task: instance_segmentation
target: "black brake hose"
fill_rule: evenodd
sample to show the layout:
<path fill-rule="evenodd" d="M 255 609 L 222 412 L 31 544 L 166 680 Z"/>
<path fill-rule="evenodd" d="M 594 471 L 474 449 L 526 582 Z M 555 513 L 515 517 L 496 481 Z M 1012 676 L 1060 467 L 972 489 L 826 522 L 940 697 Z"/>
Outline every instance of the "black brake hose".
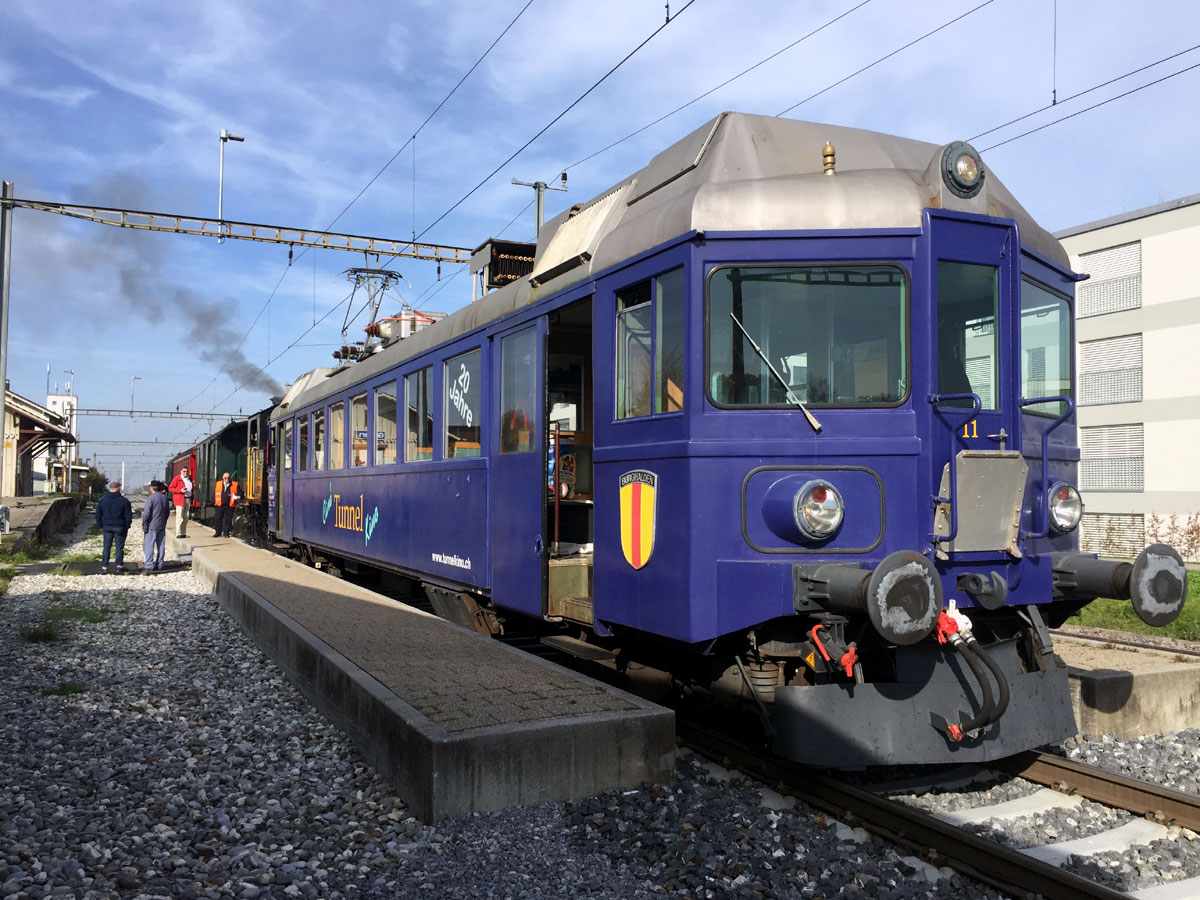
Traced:
<path fill-rule="evenodd" d="M 978 656 L 967 641 L 960 639 L 952 643 L 971 669 L 979 683 L 983 697 L 981 707 L 978 713 L 966 722 L 961 723 L 960 728 L 963 735 L 979 728 L 993 721 L 991 717 L 994 707 L 994 702 L 989 679 L 983 665 Z"/>
<path fill-rule="evenodd" d="M 993 711 L 986 724 L 992 724 L 999 720 L 1006 710 L 1009 703 L 1010 695 L 1009 685 L 1005 676 L 998 664 L 984 648 L 972 637 L 968 642 L 968 646 L 984 663 L 995 677 L 998 688 L 998 698 Z"/>

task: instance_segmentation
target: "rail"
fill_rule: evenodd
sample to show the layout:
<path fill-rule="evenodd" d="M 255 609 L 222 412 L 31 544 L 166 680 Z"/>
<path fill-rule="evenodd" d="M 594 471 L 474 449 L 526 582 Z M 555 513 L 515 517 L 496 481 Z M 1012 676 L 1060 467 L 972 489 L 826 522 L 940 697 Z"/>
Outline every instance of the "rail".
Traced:
<path fill-rule="evenodd" d="M 1032 751 L 997 762 L 996 768 L 1065 793 L 1076 794 L 1093 801 L 1119 808 L 1162 824 L 1185 827 L 1195 831 L 1200 830 L 1200 798 L 1178 791 L 1110 772 L 1050 754 Z"/>
<path fill-rule="evenodd" d="M 910 848 L 932 865 L 947 865 L 970 877 L 1015 895 L 1038 894 L 1049 900 L 1128 900 L 1129 895 L 1083 878 L 939 820 L 926 813 L 844 783 L 819 771 L 774 757 L 677 715 L 677 735 L 701 754 L 736 768 L 771 785 L 782 785 L 791 795 L 852 825 L 859 826 L 890 841 Z"/>

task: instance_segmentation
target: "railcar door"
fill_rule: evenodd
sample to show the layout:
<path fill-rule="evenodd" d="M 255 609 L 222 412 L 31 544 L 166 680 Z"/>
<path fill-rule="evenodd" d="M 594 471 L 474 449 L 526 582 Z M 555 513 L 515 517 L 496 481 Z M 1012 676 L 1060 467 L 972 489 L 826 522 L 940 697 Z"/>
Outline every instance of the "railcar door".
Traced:
<path fill-rule="evenodd" d="M 276 460 L 277 470 L 275 516 L 275 530 L 279 540 L 291 542 L 293 534 L 293 445 L 293 419 L 288 418 L 280 424 L 280 447 Z"/>
<path fill-rule="evenodd" d="M 492 550 L 491 561 L 492 599 L 497 605 L 540 617 L 544 607 L 546 559 L 545 514 L 546 475 L 547 471 L 544 398 L 547 321 L 545 315 L 535 322 L 495 337 L 492 354 L 494 427 L 489 429 L 490 468 L 489 529 Z"/>
<path fill-rule="evenodd" d="M 932 333 L 933 426 L 930 480 L 933 496 L 940 497 L 933 532 L 939 536 L 938 556 L 945 556 L 945 551 L 1016 550 L 1016 530 L 990 522 L 1013 522 L 1013 502 L 1019 504 L 1025 481 L 1025 465 L 1021 457 L 1019 416 L 1011 362 L 1015 351 L 1012 314 L 1019 259 L 1014 228 L 1004 224 L 936 217 L 932 219 L 933 251 L 931 255 Z M 1007 514 L 994 517 L 968 514 L 968 504 L 947 502 L 955 492 L 971 498 L 971 506 L 977 509 L 1007 504 Z"/>

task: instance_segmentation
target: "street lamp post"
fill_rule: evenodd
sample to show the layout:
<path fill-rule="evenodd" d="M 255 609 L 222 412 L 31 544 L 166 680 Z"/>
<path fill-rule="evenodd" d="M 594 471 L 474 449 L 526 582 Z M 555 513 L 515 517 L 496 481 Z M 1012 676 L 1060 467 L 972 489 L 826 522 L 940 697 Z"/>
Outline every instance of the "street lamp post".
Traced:
<path fill-rule="evenodd" d="M 225 229 L 223 215 L 223 163 L 225 143 L 230 140 L 237 142 L 244 142 L 244 136 L 235 135 L 222 128 L 219 135 L 219 173 L 218 196 L 218 217 L 219 227 L 222 233 L 218 238 L 218 243 L 223 243 Z"/>
<path fill-rule="evenodd" d="M 134 404 L 134 391 L 137 380 L 141 380 L 141 377 L 136 375 L 131 377 L 131 417 L 132 419 L 135 407 Z"/>

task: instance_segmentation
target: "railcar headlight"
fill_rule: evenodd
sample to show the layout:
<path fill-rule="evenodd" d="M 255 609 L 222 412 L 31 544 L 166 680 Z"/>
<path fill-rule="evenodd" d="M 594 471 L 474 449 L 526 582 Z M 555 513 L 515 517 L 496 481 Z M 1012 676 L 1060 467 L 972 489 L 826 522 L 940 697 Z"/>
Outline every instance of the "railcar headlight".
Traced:
<path fill-rule="evenodd" d="M 840 526 L 843 520 L 844 506 L 839 492 L 828 482 L 821 480 L 815 480 L 807 483 L 798 491 L 795 497 L 793 512 L 796 525 L 804 535 L 812 539 L 824 539 L 833 534 Z"/>
<path fill-rule="evenodd" d="M 1075 529 L 1079 524 L 1083 510 L 1082 500 L 1077 490 L 1072 486 L 1064 482 L 1057 482 L 1051 486 L 1048 495 L 1048 509 L 1050 526 L 1053 531 L 1059 534 L 1067 533 Z"/>
<path fill-rule="evenodd" d="M 947 187 L 959 197 L 966 198 L 974 197 L 981 190 L 985 176 L 985 170 L 978 152 L 966 142 L 954 142 L 945 147 L 942 157 L 942 177 Z"/>

